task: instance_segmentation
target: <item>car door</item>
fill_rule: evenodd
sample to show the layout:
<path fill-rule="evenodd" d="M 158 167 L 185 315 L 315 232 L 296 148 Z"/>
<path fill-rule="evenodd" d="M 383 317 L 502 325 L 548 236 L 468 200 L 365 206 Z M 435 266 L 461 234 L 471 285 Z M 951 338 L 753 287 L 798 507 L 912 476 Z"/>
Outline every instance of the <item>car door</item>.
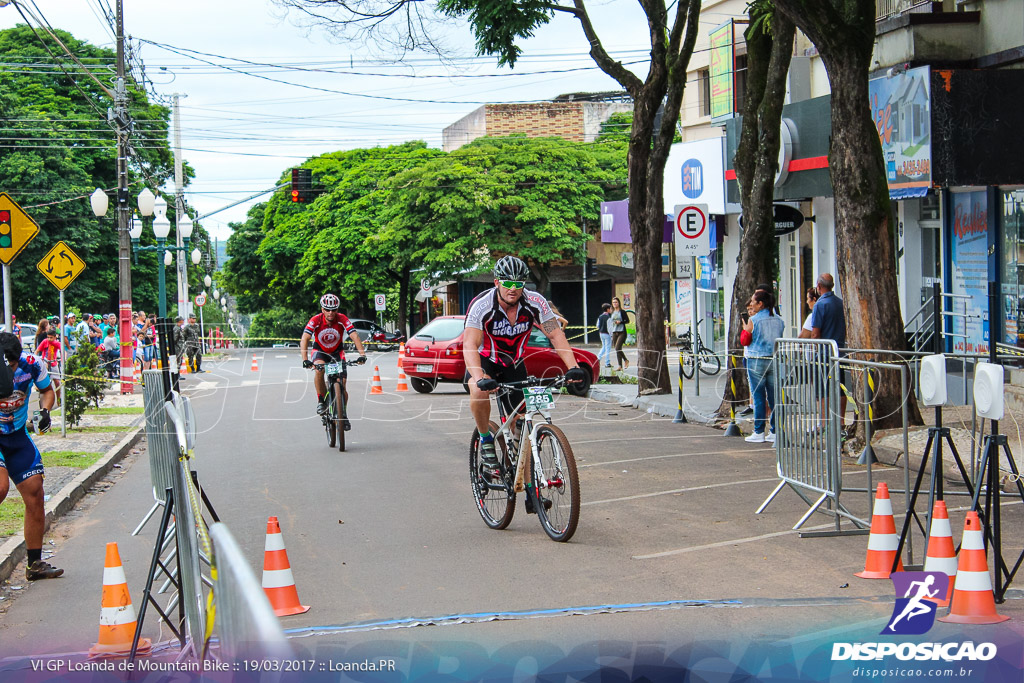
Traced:
<path fill-rule="evenodd" d="M 565 366 L 545 334 L 539 328 L 532 328 L 527 344 L 524 360 L 528 374 L 537 377 L 550 377 L 562 374 L 565 370 Z"/>

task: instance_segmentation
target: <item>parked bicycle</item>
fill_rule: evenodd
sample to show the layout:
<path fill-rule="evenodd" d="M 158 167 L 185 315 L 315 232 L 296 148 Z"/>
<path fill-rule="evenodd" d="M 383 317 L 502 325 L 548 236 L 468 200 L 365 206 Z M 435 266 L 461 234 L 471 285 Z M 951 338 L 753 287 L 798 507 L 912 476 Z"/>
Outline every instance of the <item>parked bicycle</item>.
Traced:
<path fill-rule="evenodd" d="M 719 358 L 710 348 L 705 346 L 698 330 L 696 330 L 696 351 L 694 351 L 693 336 L 694 331 L 692 327 L 678 339 L 677 345 L 683 355 L 682 374 L 688 379 L 692 379 L 697 369 L 709 376 L 717 375 L 721 369 L 721 363 Z"/>
<path fill-rule="evenodd" d="M 313 365 L 313 371 L 325 372 L 325 381 L 327 388 L 327 409 L 321 417 L 327 436 L 328 445 L 332 448 L 337 444 L 338 451 L 345 452 L 345 433 L 349 424 L 342 380 L 347 376 L 347 367 L 354 365 L 361 365 L 365 358 L 350 363 L 344 359 L 332 362 Z"/>
<path fill-rule="evenodd" d="M 575 532 L 579 521 L 580 495 L 576 463 L 568 439 L 560 428 L 551 423 L 550 410 L 554 403 L 552 389 L 560 387 L 566 382 L 564 376 L 551 379 L 530 378 L 519 382 L 499 383 L 497 394 L 501 429 L 492 421 L 489 429 L 494 435 L 499 467 L 497 472 L 481 471 L 479 451 L 480 440 L 478 431 L 474 430 L 470 446 L 470 474 L 472 487 L 480 516 L 490 528 L 499 530 L 507 527 L 513 519 L 517 492 L 526 492 L 528 508 L 536 512 L 543 528 L 551 539 L 558 542 L 568 541 Z M 512 406 L 508 394 L 514 389 L 522 389 L 525 396 L 518 406 Z M 526 413 L 520 415 L 518 411 L 525 404 Z"/>

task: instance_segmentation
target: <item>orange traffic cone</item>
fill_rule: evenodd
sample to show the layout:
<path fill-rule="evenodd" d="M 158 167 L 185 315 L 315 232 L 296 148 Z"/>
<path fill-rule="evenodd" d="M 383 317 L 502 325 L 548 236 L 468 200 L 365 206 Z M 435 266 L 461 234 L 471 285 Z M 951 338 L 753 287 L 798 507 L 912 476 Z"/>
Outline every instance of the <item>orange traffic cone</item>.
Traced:
<path fill-rule="evenodd" d="M 407 382 L 407 378 L 403 371 L 400 371 L 397 385 L 396 392 L 408 392 L 409 390 Z"/>
<path fill-rule="evenodd" d="M 886 483 L 878 483 L 874 505 L 873 515 L 865 564 L 865 570 L 854 575 L 861 578 L 872 579 L 888 579 L 896 554 L 899 539 L 896 533 L 890 497 Z M 901 559 L 898 564 L 897 571 L 904 570 Z"/>
<path fill-rule="evenodd" d="M 186 375 L 189 371 L 186 359 L 182 357 L 181 364 L 179 370 L 179 375 Z"/>
<path fill-rule="evenodd" d="M 257 356 L 254 354 L 252 357 L 252 361 L 251 370 L 254 372 L 258 372 L 259 369 L 258 366 Z"/>
<path fill-rule="evenodd" d="M 947 593 L 943 596 L 937 596 L 933 598 L 923 598 L 935 602 L 940 606 L 947 606 L 953 593 L 957 569 L 957 561 L 946 504 L 941 500 L 937 500 L 934 505 L 923 571 L 944 572 L 949 578 Z"/>
<path fill-rule="evenodd" d="M 383 390 L 380 377 L 379 370 L 379 366 L 375 365 L 374 374 L 372 381 L 371 387 L 370 394 L 384 394 Z"/>
<path fill-rule="evenodd" d="M 103 576 L 102 601 L 98 642 L 89 649 L 90 656 L 113 656 L 129 654 L 137 627 L 137 619 L 131 600 L 116 542 L 109 542 L 106 546 L 106 552 Z M 140 638 L 137 652 L 144 653 L 151 649 L 151 641 L 147 638 Z"/>
<path fill-rule="evenodd" d="M 405 349 L 404 342 L 400 342 L 400 345 L 398 355 L 397 365 L 399 369 L 402 369 L 403 367 L 405 356 Z"/>
<path fill-rule="evenodd" d="M 979 517 L 976 511 L 969 511 L 966 517 L 958 565 L 956 586 L 953 592 L 950 613 L 938 620 L 949 623 L 986 624 L 998 623 L 1008 620 L 1008 616 L 998 614 L 996 610 L 992 584 L 988 569 L 982 529 Z"/>
<path fill-rule="evenodd" d="M 262 586 L 277 616 L 293 615 L 307 612 L 311 608 L 300 604 L 277 516 L 272 516 L 268 518 Z"/>

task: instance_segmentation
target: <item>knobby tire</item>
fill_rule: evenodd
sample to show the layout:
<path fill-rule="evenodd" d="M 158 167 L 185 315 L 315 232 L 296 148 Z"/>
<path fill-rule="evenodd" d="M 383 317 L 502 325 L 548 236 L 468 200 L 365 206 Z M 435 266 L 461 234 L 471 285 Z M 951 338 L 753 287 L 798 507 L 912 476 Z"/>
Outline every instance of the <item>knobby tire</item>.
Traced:
<path fill-rule="evenodd" d="M 506 529 L 513 519 L 516 498 L 511 482 L 514 475 L 509 457 L 509 450 L 503 438 L 495 438 L 496 453 L 501 464 L 501 482 L 490 480 L 490 487 L 479 471 L 479 432 L 474 429 L 471 439 L 469 458 L 471 486 L 478 511 L 487 526 L 492 529 L 499 530 Z M 492 433 L 499 431 L 497 426 L 492 420 L 489 424 L 489 428 Z"/>
<path fill-rule="evenodd" d="M 570 442 L 559 427 L 549 424 L 541 424 L 537 430 L 537 455 L 544 473 L 537 472 L 532 458 L 530 462 L 534 495 L 539 497 L 533 502 L 541 524 L 548 536 L 556 542 L 565 542 L 571 539 L 577 529 L 581 504 L 577 469 Z M 544 488 L 540 479 L 542 474 L 550 481 L 559 478 L 560 484 L 552 488 Z M 550 500 L 552 504 L 547 510 L 541 502 L 545 499 Z"/>
<path fill-rule="evenodd" d="M 702 351 L 700 363 L 700 371 L 709 376 L 717 375 L 720 371 L 721 367 L 721 362 L 717 355 L 706 349 Z"/>
<path fill-rule="evenodd" d="M 337 435 L 338 451 L 345 452 L 345 440 L 344 419 L 345 411 L 343 389 L 342 385 L 340 381 L 336 381 L 332 384 L 334 411 L 334 422 Z"/>

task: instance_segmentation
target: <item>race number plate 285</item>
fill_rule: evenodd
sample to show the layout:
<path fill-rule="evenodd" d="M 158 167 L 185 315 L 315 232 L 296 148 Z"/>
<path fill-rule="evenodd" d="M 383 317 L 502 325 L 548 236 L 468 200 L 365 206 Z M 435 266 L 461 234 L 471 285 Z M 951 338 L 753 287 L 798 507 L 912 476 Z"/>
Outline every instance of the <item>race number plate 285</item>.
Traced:
<path fill-rule="evenodd" d="M 554 398 L 550 387 L 526 387 L 524 391 L 527 411 L 537 411 L 546 412 L 554 405 Z"/>

